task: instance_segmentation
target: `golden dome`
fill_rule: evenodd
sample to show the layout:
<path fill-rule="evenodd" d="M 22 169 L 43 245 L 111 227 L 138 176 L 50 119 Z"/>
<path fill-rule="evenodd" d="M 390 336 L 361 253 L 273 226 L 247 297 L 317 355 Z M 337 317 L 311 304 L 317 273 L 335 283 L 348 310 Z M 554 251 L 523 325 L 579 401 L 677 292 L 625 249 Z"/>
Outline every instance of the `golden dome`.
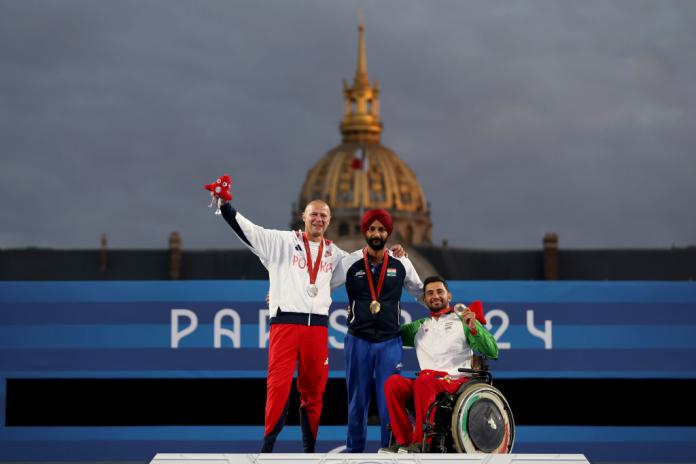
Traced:
<path fill-rule="evenodd" d="M 344 143 L 332 149 L 316 164 L 310 169 L 300 194 L 300 203 L 305 203 L 315 198 L 322 198 L 334 209 L 361 209 L 383 208 L 396 212 L 425 213 L 428 209 L 424 195 L 414 172 L 393 151 L 379 143 L 360 144 L 356 143 Z M 363 164 L 361 168 L 356 164 Z"/>
<path fill-rule="evenodd" d="M 416 176 L 412 169 L 393 151 L 380 143 L 382 125 L 379 113 L 379 93 L 378 84 L 370 85 L 367 73 L 367 63 L 365 51 L 364 28 L 361 22 L 359 29 L 358 64 L 352 87 L 344 81 L 344 112 L 340 125 L 343 142 L 332 149 L 310 169 L 300 192 L 299 198 L 293 209 L 294 227 L 302 226 L 300 217 L 304 206 L 313 199 L 321 199 L 327 202 L 332 210 L 332 222 L 327 233 L 330 237 L 338 240 L 361 236 L 359 228 L 360 218 L 366 209 L 381 208 L 391 211 L 394 221 L 394 237 L 404 244 L 431 244 L 431 224 L 429 206 Z"/>

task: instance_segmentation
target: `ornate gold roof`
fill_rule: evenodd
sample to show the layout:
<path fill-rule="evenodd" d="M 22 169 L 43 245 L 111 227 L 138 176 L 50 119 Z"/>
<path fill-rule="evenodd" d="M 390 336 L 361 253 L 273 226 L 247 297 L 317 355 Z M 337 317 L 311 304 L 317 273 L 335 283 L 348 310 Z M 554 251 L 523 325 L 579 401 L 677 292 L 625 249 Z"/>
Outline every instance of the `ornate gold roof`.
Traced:
<path fill-rule="evenodd" d="M 300 203 L 305 204 L 315 198 L 322 198 L 334 209 L 361 209 L 382 208 L 397 212 L 425 212 L 429 209 L 426 200 L 415 174 L 410 167 L 391 150 L 380 143 L 361 144 L 357 143 L 344 143 L 331 150 L 309 170 L 300 194 Z M 359 159 L 363 169 L 353 167 Z"/>
<path fill-rule="evenodd" d="M 340 125 L 342 143 L 329 151 L 309 170 L 293 212 L 294 227 L 301 225 L 299 218 L 305 205 L 313 199 L 324 199 L 332 208 L 332 223 L 327 233 L 333 239 L 360 237 L 359 222 L 364 210 L 374 208 L 383 208 L 390 211 L 394 219 L 394 235 L 400 242 L 418 244 L 431 243 L 431 226 L 429 206 L 416 176 L 412 169 L 392 150 L 381 144 L 382 123 L 379 113 L 379 90 L 377 82 L 370 86 L 368 75 L 365 46 L 364 27 L 361 20 L 359 27 L 358 64 L 352 87 L 343 81 L 344 112 Z"/>

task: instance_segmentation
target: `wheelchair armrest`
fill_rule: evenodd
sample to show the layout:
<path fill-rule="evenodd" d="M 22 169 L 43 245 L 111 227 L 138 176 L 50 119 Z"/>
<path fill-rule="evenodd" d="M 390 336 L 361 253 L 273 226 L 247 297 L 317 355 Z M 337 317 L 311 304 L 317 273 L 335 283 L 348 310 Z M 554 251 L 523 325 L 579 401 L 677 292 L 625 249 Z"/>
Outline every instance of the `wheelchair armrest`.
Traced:
<path fill-rule="evenodd" d="M 476 378 L 477 377 L 484 377 L 486 382 L 490 384 L 491 382 L 492 384 L 492 376 L 490 372 L 486 370 L 473 369 L 467 368 L 459 368 L 458 371 L 463 373 L 467 373 L 474 374 Z"/>

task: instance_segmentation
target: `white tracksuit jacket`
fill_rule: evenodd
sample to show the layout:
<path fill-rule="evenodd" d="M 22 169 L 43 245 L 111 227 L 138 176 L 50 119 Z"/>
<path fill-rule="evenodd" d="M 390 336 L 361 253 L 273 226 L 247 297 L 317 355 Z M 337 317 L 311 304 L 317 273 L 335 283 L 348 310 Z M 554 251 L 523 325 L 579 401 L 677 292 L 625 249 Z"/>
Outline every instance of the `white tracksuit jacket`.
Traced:
<path fill-rule="evenodd" d="M 277 316 L 279 307 L 283 313 L 313 314 L 327 317 L 331 301 L 331 291 L 330 284 L 333 271 L 341 260 L 347 253 L 325 238 L 322 259 L 315 283 L 318 288 L 318 296 L 311 298 L 306 290 L 310 283 L 310 279 L 306 261 L 306 254 L 302 231 L 285 231 L 266 229 L 251 222 L 227 203 L 221 209 L 223 216 L 246 246 L 257 255 L 269 274 L 270 288 L 270 302 L 269 307 L 271 319 Z M 315 261 L 321 243 L 309 241 L 312 265 Z M 309 315 L 308 322 L 312 320 Z"/>

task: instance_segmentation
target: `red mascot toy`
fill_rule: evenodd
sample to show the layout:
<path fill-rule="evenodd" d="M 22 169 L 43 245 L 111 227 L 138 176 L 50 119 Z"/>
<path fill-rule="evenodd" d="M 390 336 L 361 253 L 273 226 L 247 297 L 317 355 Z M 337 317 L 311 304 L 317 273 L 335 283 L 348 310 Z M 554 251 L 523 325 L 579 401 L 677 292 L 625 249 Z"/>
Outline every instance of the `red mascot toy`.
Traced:
<path fill-rule="evenodd" d="M 221 214 L 220 207 L 223 199 L 230 202 L 233 198 L 230 192 L 231 182 L 231 177 L 227 174 L 225 174 L 212 183 L 204 185 L 205 189 L 211 192 L 212 201 L 209 207 L 212 207 L 215 203 L 217 207 L 215 212 L 216 216 Z"/>
<path fill-rule="evenodd" d="M 475 315 L 477 320 L 484 326 L 487 324 L 487 320 L 485 318 L 484 312 L 482 304 L 480 300 L 473 301 L 468 307 Z M 457 303 L 454 308 L 457 313 L 461 313 L 463 311 L 468 308 L 463 304 Z M 476 330 L 471 330 L 472 334 L 476 335 Z"/>

